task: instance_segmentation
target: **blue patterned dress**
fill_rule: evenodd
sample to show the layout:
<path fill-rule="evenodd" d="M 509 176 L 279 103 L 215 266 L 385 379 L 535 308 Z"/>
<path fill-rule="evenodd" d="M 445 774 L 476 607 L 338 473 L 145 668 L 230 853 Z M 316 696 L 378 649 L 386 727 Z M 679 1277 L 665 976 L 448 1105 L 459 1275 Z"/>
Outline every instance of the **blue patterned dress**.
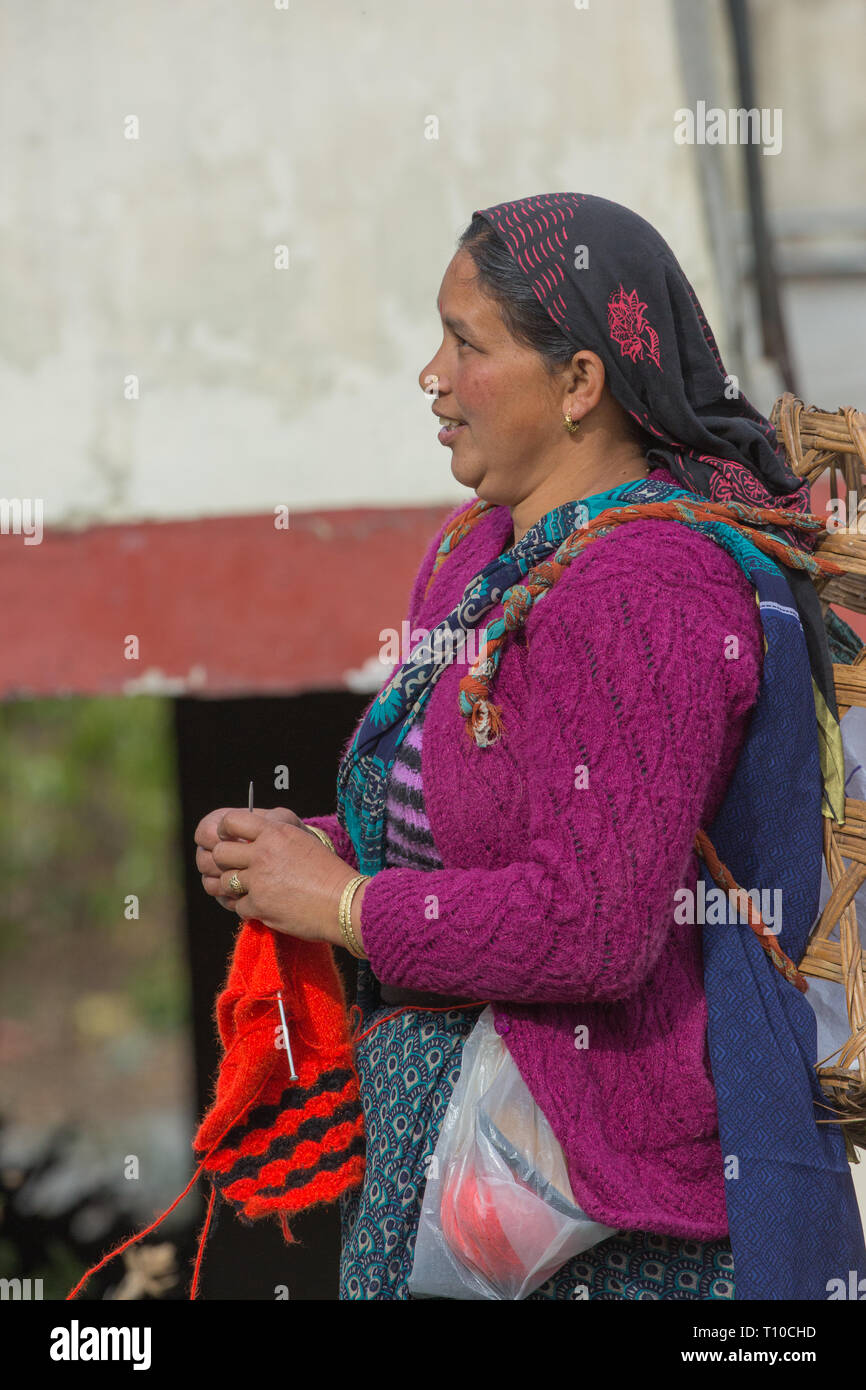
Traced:
<path fill-rule="evenodd" d="M 406 1010 L 390 1018 L 400 1006 L 381 1002 L 375 977 L 365 961 L 359 964 L 358 1002 L 363 1018 L 360 1033 L 372 1029 L 355 1047 L 366 1133 L 367 1161 L 363 1187 L 340 1198 L 342 1245 L 339 1297 L 346 1300 L 406 1300 L 427 1170 L 461 1065 L 462 1049 L 482 1007 Z M 729 1238 L 704 1242 L 636 1231 L 621 1231 L 568 1261 L 528 1299 L 675 1300 L 734 1299 L 733 1258 Z M 386 808 L 386 865 L 424 869 L 441 867 L 424 805 L 421 772 L 422 714 L 404 739 L 388 778 Z"/>

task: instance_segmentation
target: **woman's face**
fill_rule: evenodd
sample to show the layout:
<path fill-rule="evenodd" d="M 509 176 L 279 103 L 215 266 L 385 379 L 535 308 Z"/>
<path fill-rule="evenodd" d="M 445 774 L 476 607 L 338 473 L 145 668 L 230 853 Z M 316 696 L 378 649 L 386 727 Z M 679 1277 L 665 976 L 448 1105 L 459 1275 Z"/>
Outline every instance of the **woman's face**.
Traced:
<path fill-rule="evenodd" d="M 491 504 L 516 506 L 542 481 L 562 446 L 563 384 L 549 375 L 537 353 L 519 343 L 509 334 L 496 303 L 478 288 L 475 265 L 467 251 L 461 250 L 454 255 L 443 277 L 437 302 L 445 336 L 437 352 L 418 374 L 423 389 L 431 390 L 427 378 L 432 374 L 438 375 L 438 397 L 430 395 L 438 415 L 461 421 L 461 426 L 442 441 L 452 450 L 451 469 L 455 478 Z"/>

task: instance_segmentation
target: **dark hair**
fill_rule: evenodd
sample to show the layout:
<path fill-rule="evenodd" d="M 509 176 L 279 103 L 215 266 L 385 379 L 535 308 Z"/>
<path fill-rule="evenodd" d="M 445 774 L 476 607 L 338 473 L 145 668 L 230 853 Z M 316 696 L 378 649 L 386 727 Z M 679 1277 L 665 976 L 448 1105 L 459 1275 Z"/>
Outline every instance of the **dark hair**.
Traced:
<path fill-rule="evenodd" d="M 465 249 L 475 264 L 479 281 L 486 293 L 496 302 L 508 330 L 515 339 L 538 354 L 550 374 L 570 362 L 576 350 L 538 300 L 530 282 L 496 231 L 482 215 L 475 214 L 458 241 L 458 250 Z M 627 410 L 623 410 L 626 424 L 633 441 L 646 450 L 655 442 Z"/>

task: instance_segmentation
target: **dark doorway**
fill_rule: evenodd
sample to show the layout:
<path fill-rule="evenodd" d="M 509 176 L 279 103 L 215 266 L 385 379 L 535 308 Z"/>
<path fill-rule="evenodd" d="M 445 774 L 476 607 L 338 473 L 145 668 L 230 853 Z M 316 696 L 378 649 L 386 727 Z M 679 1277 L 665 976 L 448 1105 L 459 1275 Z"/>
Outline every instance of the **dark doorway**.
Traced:
<path fill-rule="evenodd" d="M 215 998 L 223 984 L 238 920 L 205 895 L 195 867 L 193 833 L 199 820 L 212 809 L 226 805 L 245 805 L 249 780 L 254 780 L 256 800 L 262 806 L 287 805 L 302 817 L 333 813 L 338 756 L 370 696 L 339 692 L 318 692 L 293 697 L 210 700 L 183 698 L 175 701 L 175 712 L 186 911 L 186 945 L 190 970 L 197 1113 L 202 1116 L 210 1101 L 220 1050 L 213 1014 Z M 288 1286 L 291 1299 L 337 1300 L 340 1219 L 335 1208 L 321 1208 L 291 1223 L 298 1245 L 285 1245 L 276 1220 L 245 1226 L 224 1208 L 209 1234 L 201 1272 L 199 1298 L 274 1300 L 276 1286 Z M 351 998 L 354 990 L 354 967 L 347 952 L 335 952 Z M 274 791 L 275 767 L 288 767 L 289 790 Z"/>

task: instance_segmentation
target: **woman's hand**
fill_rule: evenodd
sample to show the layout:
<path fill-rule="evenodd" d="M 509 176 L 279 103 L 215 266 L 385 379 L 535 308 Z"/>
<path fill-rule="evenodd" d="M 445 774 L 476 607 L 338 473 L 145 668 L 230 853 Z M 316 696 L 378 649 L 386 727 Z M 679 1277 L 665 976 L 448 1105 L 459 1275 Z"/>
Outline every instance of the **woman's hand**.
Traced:
<path fill-rule="evenodd" d="M 357 871 L 333 854 L 286 807 L 267 812 L 236 808 L 213 813 L 201 821 L 194 836 L 199 847 L 196 858 L 205 891 L 245 920 L 256 919 L 273 929 L 306 939 L 343 944 L 337 909 L 343 889 Z M 362 945 L 358 926 L 360 887 L 354 898 L 352 918 L 356 936 Z M 228 882 L 235 872 L 245 890 L 241 895 L 233 894 Z"/>
<path fill-rule="evenodd" d="M 237 898 L 233 896 L 221 896 L 217 889 L 220 882 L 220 871 L 213 858 L 212 851 L 219 840 L 218 827 L 221 820 L 231 811 L 246 808 L 221 808 L 211 812 L 200 821 L 195 831 L 194 840 L 198 847 L 196 854 L 196 866 L 201 875 L 204 890 L 229 911 L 234 911 Z M 269 809 L 256 810 L 253 814 L 281 823 L 303 826 L 302 820 L 289 808 L 277 807 Z"/>

